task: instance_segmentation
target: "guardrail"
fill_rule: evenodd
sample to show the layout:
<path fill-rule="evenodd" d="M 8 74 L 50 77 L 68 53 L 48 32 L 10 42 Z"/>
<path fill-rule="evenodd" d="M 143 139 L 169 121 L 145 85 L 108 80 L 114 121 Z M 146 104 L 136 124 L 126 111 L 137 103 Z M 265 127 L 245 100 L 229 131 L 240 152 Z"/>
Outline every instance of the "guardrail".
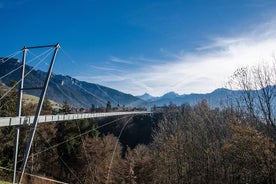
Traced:
<path fill-rule="evenodd" d="M 52 122 L 61 121 L 75 120 L 82 119 L 97 118 L 101 117 L 120 116 L 125 115 L 144 114 L 149 114 L 152 112 L 146 111 L 130 111 L 128 112 L 116 112 L 96 113 L 92 113 L 74 114 L 54 115 L 42 115 L 38 117 L 38 123 Z M 0 127 L 11 126 L 22 125 L 29 124 L 33 123 L 34 117 L 35 116 L 22 116 L 20 117 L 0 117 Z"/>

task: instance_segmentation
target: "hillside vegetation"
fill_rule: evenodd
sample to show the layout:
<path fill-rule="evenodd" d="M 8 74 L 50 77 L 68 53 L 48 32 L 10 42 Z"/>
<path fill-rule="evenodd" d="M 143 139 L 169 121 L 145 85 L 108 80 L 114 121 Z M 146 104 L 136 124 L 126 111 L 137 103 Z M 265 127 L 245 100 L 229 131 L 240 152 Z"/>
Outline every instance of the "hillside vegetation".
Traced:
<path fill-rule="evenodd" d="M 23 94 L 23 104 L 38 104 L 39 98 L 35 96 L 27 94 Z M 49 100 L 50 104 L 53 110 L 54 109 L 59 109 L 61 108 L 61 104 L 58 103 L 52 100 Z"/>
<path fill-rule="evenodd" d="M 127 116 L 119 117 L 48 123 L 39 124 L 26 169 L 26 174 L 33 174 L 24 176 L 24 183 L 48 183 L 43 180 L 38 180 L 36 176 L 43 176 L 56 180 L 71 183 L 140 183 L 166 184 L 170 183 L 189 184 L 205 183 L 220 184 L 244 183 L 253 184 L 257 183 L 276 184 L 276 129 L 275 108 L 273 104 L 276 95 L 274 82 L 268 81 L 268 77 L 263 79 L 268 83 L 262 87 L 253 85 L 263 84 L 261 78 L 251 78 L 247 76 L 264 76 L 262 75 L 250 74 L 250 70 L 241 69 L 237 71 L 231 80 L 231 84 L 239 84 L 242 96 L 236 97 L 236 104 L 230 103 L 228 107 L 220 108 L 212 108 L 207 100 L 203 100 L 194 105 L 186 104 L 178 105 L 172 104 L 161 107 L 155 107 L 152 115 Z M 11 181 L 12 173 L 9 169 L 13 168 L 13 151 L 15 127 L 2 127 L 0 131 L 0 166 L 8 170 L 0 169 L 0 180 Z M 17 97 L 17 90 L 13 90 L 0 102 L 0 117 L 15 116 Z M 21 127 L 18 169 L 22 163 L 23 154 L 30 127 L 26 125 Z M 49 114 L 53 111 L 48 99 L 43 105 L 42 114 Z M 23 115 L 27 115 L 32 112 L 34 108 L 32 104 L 25 104 L 23 108 Z M 71 114 L 69 104 L 63 103 L 62 111 Z M 5 93 L 0 84 L 0 97 Z M 267 71 L 262 74 L 272 76 Z M 263 73 L 261 69 L 257 72 Z"/>
<path fill-rule="evenodd" d="M 276 183 L 276 164 L 275 129 L 248 115 L 239 113 L 232 109 L 219 110 L 210 108 L 207 101 L 203 101 L 195 106 L 185 105 L 179 106 L 171 105 L 163 108 L 162 112 L 156 113 L 152 116 L 142 116 L 88 120 L 39 124 L 26 172 L 70 183 L 191 183 Z M 0 130 L 1 143 L 0 148 L 0 162 L 3 167 L 12 168 L 14 127 L 5 127 Z M 28 133 L 29 127 L 24 125 L 21 129 L 21 142 L 19 160 L 22 160 L 22 153 Z M 3 180 L 10 181 L 12 176 L 11 172 L 1 170 L 0 175 Z M 27 183 L 40 183 L 35 177 L 26 176 L 23 180 Z"/>
<path fill-rule="evenodd" d="M 47 91 L 46 98 L 50 99 L 56 102 L 62 104 L 65 100 L 73 107 L 77 107 L 90 108 L 92 104 L 100 107 L 104 107 L 108 100 L 112 103 L 112 106 L 117 106 L 119 103 L 121 106 L 142 107 L 147 105 L 146 102 L 132 95 L 121 92 L 120 91 L 103 86 L 78 80 L 69 76 L 60 75 L 52 74 Z M 11 81 L 19 81 L 20 77 L 20 71 L 15 69 L 20 68 L 20 64 L 17 59 L 10 59 L 6 58 L 2 61 L 0 56 L 0 76 L 4 76 L 11 71 L 15 70 L 18 72 L 14 72 L 7 76 L 2 79 L 2 82 L 8 86 Z M 33 70 L 33 67 L 26 65 L 25 69 L 25 73 L 31 72 L 24 80 L 24 87 L 33 88 L 43 86 L 44 81 L 46 77 L 46 72 L 39 70 Z M 37 96 L 41 95 L 39 90 L 26 90 L 25 92 L 32 95 Z"/>

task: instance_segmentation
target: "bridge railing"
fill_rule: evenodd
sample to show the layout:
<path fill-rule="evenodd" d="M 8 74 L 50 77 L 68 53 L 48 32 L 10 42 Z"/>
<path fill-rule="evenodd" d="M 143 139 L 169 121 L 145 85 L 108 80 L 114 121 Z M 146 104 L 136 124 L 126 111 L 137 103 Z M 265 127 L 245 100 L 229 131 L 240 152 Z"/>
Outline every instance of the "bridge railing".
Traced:
<path fill-rule="evenodd" d="M 94 118 L 105 117 L 117 116 L 126 115 L 148 114 L 152 113 L 151 112 L 147 111 L 129 111 L 127 112 L 115 112 L 95 113 L 90 113 L 76 114 L 72 114 L 52 115 L 42 115 L 38 117 L 38 123 L 52 122 L 61 121 L 75 120 L 84 119 Z M 34 117 L 35 116 L 22 116 L 20 117 L 0 117 L 0 127 L 10 126 L 21 125 L 29 124 L 33 123 Z"/>

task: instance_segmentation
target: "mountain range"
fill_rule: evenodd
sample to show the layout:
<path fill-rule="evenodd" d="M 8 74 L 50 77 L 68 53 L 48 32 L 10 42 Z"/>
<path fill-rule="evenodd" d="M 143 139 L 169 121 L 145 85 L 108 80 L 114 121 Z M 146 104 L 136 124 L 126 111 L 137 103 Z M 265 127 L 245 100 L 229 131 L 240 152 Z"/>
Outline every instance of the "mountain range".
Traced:
<path fill-rule="evenodd" d="M 211 107 L 220 107 L 224 105 L 228 102 L 230 97 L 233 96 L 233 93 L 240 93 L 239 91 L 234 92 L 231 90 L 223 88 L 219 88 L 210 93 L 200 94 L 193 93 L 191 94 L 186 94 L 180 95 L 174 92 L 171 92 L 167 93 L 160 97 L 154 97 L 149 94 L 145 93 L 144 95 L 138 96 L 137 97 L 146 101 L 153 105 L 159 106 L 168 105 L 172 103 L 176 105 L 181 105 L 186 103 L 192 105 L 194 105 L 199 102 L 203 100 L 207 100 L 209 103 Z"/>
<path fill-rule="evenodd" d="M 73 107 L 80 107 L 89 108 L 93 104 L 97 107 L 106 107 L 107 102 L 110 101 L 113 106 L 118 106 L 137 107 L 146 106 L 147 102 L 130 94 L 126 94 L 114 89 L 99 85 L 78 80 L 69 76 L 60 75 L 52 74 L 46 94 L 46 98 L 56 101 L 58 103 L 62 103 L 66 101 L 69 104 Z M 15 59 L 11 59 L 7 60 L 7 62 L 5 58 L 0 58 L 0 78 L 3 83 L 7 85 L 12 81 L 16 81 L 20 80 L 21 70 L 20 64 L 19 60 Z M 40 70 L 36 70 L 32 67 L 27 65 L 25 67 L 25 74 L 32 70 L 29 75 L 25 77 L 24 82 L 24 88 L 39 87 L 43 86 L 43 82 L 46 77 L 46 72 Z M 36 96 L 40 96 L 40 90 L 26 90 L 25 93 L 30 94 Z M 2 77 L 12 71 L 15 71 L 5 77 Z"/>
<path fill-rule="evenodd" d="M 154 97 L 146 93 L 140 96 L 135 96 L 121 92 L 117 90 L 96 84 L 78 80 L 70 76 L 52 74 L 46 96 L 49 99 L 61 104 L 66 101 L 73 107 L 79 107 L 90 108 L 93 104 L 97 107 L 106 107 L 107 102 L 110 101 L 113 107 L 119 105 L 129 107 L 147 107 L 168 105 L 171 103 L 178 105 L 186 104 L 194 105 L 200 101 L 206 99 L 211 107 L 225 107 L 234 101 L 232 98 L 236 99 L 242 95 L 242 91 L 233 91 L 228 89 L 222 88 L 217 89 L 210 93 L 200 94 L 193 93 L 180 95 L 174 92 L 170 92 L 160 97 Z M 20 62 L 16 59 L 10 59 L 4 63 L 5 58 L 0 59 L 0 78 L 3 83 L 8 85 L 11 80 L 18 81 L 20 78 Z M 28 76 L 24 80 L 24 88 L 42 86 L 47 73 L 40 70 L 35 70 L 33 67 L 26 65 L 26 69 L 25 74 L 32 70 Z M 28 90 L 24 92 L 39 97 L 40 91 L 36 90 Z M 14 70 L 15 71 L 6 76 L 5 75 Z"/>

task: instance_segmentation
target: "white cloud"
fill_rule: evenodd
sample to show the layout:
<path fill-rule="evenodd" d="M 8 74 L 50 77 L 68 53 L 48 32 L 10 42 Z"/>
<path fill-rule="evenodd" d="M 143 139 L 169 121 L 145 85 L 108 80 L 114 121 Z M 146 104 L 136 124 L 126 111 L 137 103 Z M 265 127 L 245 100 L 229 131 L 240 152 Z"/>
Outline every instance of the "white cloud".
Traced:
<path fill-rule="evenodd" d="M 235 36 L 214 38 L 210 43 L 198 48 L 195 52 L 189 53 L 173 54 L 174 58 L 165 62 L 153 62 L 141 67 L 133 68 L 120 74 L 120 73 L 105 75 L 101 77 L 102 84 L 122 91 L 136 95 L 142 94 L 146 92 L 156 96 L 160 96 L 169 91 L 174 91 L 180 94 L 195 93 L 203 93 L 210 92 L 215 89 L 223 86 L 229 76 L 239 67 L 255 65 L 270 58 L 276 52 L 276 25 L 274 21 L 256 27 L 252 30 Z M 127 64 L 133 63 L 130 61 L 120 59 L 112 56 L 111 60 Z"/>
<path fill-rule="evenodd" d="M 93 69 L 95 69 L 99 71 L 112 71 L 123 72 L 113 67 L 99 66 L 91 65 L 89 66 Z"/>
<path fill-rule="evenodd" d="M 114 56 L 112 56 L 111 55 L 110 60 L 117 63 L 128 64 L 133 64 L 133 61 L 127 60 L 122 59 Z"/>

